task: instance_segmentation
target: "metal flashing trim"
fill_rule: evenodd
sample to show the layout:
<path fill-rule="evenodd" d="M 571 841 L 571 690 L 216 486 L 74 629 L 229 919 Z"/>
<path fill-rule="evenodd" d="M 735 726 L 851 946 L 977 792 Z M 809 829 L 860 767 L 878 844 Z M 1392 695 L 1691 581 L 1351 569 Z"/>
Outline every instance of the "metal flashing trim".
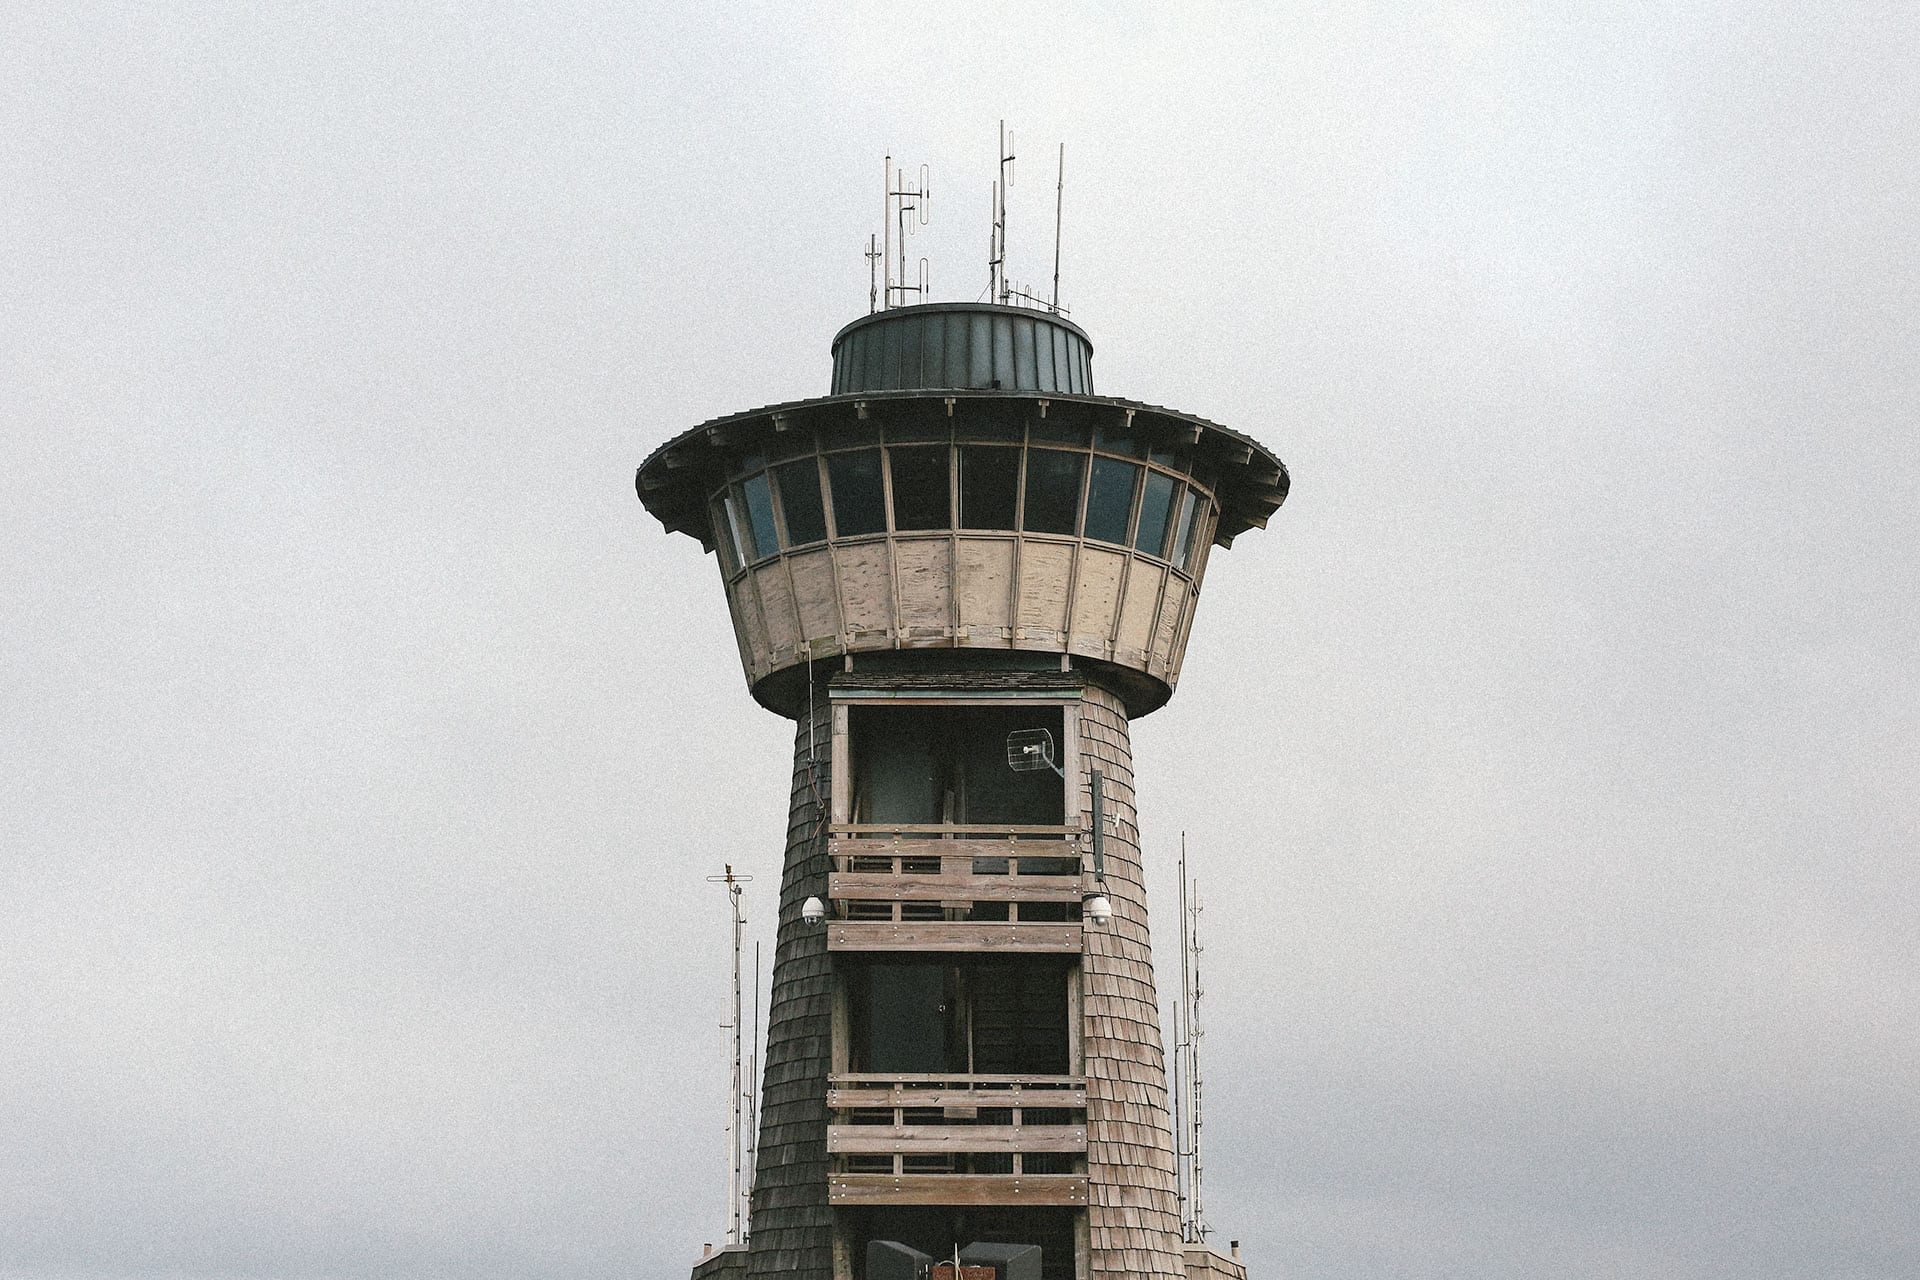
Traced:
<path fill-rule="evenodd" d="M 837 673 L 826 682 L 830 699 L 867 699 L 1020 698 L 1078 699 L 1087 685 L 1079 672 L 1036 671 L 856 672 Z"/>

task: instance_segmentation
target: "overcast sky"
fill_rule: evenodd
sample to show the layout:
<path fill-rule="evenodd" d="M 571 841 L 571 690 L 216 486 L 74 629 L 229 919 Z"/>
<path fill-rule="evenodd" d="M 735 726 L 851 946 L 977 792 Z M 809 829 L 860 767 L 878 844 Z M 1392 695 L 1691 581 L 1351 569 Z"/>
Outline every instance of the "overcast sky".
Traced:
<path fill-rule="evenodd" d="M 1179 696 L 1135 729 L 1143 824 L 1169 973 L 1174 853 L 1184 828 L 1207 901 L 1207 1192 L 1218 1239 L 1239 1238 L 1258 1279 L 1909 1280 L 1920 1273 L 1920 572 L 1920 248 L 1920 11 L 1905 3 L 1067 6 L 664 9 L 632 4 L 7 4 L 0 30 L 0 1271 L 7 1280 L 332 1280 L 678 1276 L 724 1228 L 726 900 L 705 878 L 728 861 L 751 873 L 752 934 L 771 941 L 791 733 L 747 698 L 713 561 L 644 515 L 631 473 L 656 443 L 713 415 L 826 392 L 831 333 L 864 311 L 883 153 L 932 166 L 934 218 L 920 241 L 938 298 L 980 296 L 996 122 L 1021 139 L 1010 221 L 1015 280 L 1048 278 L 1054 144 L 1066 142 L 1064 299 L 1094 339 L 1097 389 L 1201 414 L 1258 437 L 1289 463 L 1294 494 L 1270 527 L 1214 557 Z"/>

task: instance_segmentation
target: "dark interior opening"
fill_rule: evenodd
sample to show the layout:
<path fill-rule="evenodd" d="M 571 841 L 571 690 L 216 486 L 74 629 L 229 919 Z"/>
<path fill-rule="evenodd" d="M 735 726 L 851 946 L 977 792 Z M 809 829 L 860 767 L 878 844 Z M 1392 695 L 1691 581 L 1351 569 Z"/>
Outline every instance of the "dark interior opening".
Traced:
<path fill-rule="evenodd" d="M 1013 957 L 915 956 L 848 963 L 845 973 L 850 1018 L 849 1059 L 853 1072 L 887 1074 L 1069 1075 L 1072 1071 L 1068 989 L 1074 957 L 1051 955 Z"/>
<path fill-rule="evenodd" d="M 1064 822 L 1064 781 L 1049 768 L 1016 773 L 1006 763 L 1006 738 L 1015 729 L 1046 728 L 1052 736 L 1056 762 L 1062 751 L 1064 713 L 1060 706 L 938 706 L 892 707 L 855 706 L 850 717 L 853 822 L 870 824 L 1057 825 Z"/>
<path fill-rule="evenodd" d="M 954 1250 L 979 1241 L 1037 1245 L 1041 1250 L 1042 1280 L 1074 1280 L 1074 1220 L 1079 1210 L 1065 1206 L 1033 1207 L 983 1206 L 877 1206 L 842 1209 L 850 1240 L 855 1280 L 866 1280 L 867 1243 L 873 1239 L 896 1240 L 940 1260 L 952 1258 Z"/>

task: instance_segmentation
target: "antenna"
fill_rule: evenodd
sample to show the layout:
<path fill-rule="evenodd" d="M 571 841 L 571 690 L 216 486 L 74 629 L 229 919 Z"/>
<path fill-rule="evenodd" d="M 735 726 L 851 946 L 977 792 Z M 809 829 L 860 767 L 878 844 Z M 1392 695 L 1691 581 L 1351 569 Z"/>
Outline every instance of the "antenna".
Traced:
<path fill-rule="evenodd" d="M 1202 1117 L 1202 1085 L 1199 1060 L 1201 986 L 1199 960 L 1203 948 L 1198 939 L 1200 904 L 1196 886 L 1187 872 L 1186 836 L 1182 832 L 1179 864 L 1180 894 L 1181 991 L 1175 1010 L 1174 1097 L 1176 1188 L 1180 1203 L 1182 1240 L 1188 1243 L 1203 1243 L 1210 1229 L 1203 1214 L 1201 1143 Z"/>
<path fill-rule="evenodd" d="M 1061 237 L 1064 183 L 1064 142 L 1059 147 L 1059 156 L 1056 195 L 1056 237 L 1052 295 L 1049 310 L 1057 315 L 1060 311 L 1059 300 L 1059 285 L 1061 250 Z"/>
<path fill-rule="evenodd" d="M 722 1025 L 730 1029 L 730 1101 L 727 1131 L 728 1153 L 728 1243 L 733 1246 L 744 1243 L 745 1208 L 743 1134 L 741 935 L 745 920 L 742 904 L 743 884 L 754 879 L 749 875 L 736 875 L 726 863 L 724 875 L 706 877 L 708 882 L 725 884 L 729 893 L 732 921 L 731 1021 Z"/>
<path fill-rule="evenodd" d="M 757 1180 L 757 1139 L 758 1129 L 757 1106 L 757 1087 L 759 1076 L 757 1056 L 760 1036 L 761 945 L 756 938 L 754 949 L 753 1007 L 751 1050 L 746 1086 L 747 1142 L 746 1176 L 742 1190 L 742 1202 L 746 1216 L 743 1233 L 743 1243 L 751 1237 L 751 1197 L 753 1185 Z"/>
<path fill-rule="evenodd" d="M 908 187 L 905 171 L 893 169 L 890 154 L 886 159 L 887 169 L 885 231 L 888 241 L 881 251 L 886 265 L 886 280 L 881 310 L 906 304 L 906 294 L 917 293 L 923 302 L 927 297 L 928 276 L 925 260 L 921 262 L 918 285 L 907 284 L 906 240 L 916 226 L 926 226 L 929 220 L 930 188 L 929 165 L 921 164 L 915 185 Z"/>
<path fill-rule="evenodd" d="M 864 253 L 870 264 L 870 287 L 869 292 L 870 314 L 878 309 L 877 292 L 878 266 L 883 254 L 877 243 L 877 237 L 870 232 L 869 244 Z"/>
<path fill-rule="evenodd" d="M 992 300 L 1004 304 L 1008 302 L 1009 290 L 1006 275 L 1007 239 L 1006 228 L 1006 193 L 1014 180 L 1014 136 L 1001 119 L 998 155 L 999 179 L 994 189 L 994 241 L 990 259 L 991 271 Z"/>

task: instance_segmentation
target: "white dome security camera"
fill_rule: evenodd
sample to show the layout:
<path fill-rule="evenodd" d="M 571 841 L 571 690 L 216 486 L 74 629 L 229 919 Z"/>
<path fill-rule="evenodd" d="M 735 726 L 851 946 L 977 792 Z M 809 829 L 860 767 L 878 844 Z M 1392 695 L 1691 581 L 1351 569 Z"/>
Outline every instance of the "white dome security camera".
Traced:
<path fill-rule="evenodd" d="M 1096 927 L 1104 927 L 1110 922 L 1113 912 L 1111 900 L 1105 894 L 1095 893 L 1083 898 L 1083 916 Z"/>
<path fill-rule="evenodd" d="M 809 896 L 802 905 L 801 916 L 804 923 L 810 926 L 818 926 L 825 921 L 827 912 L 824 902 L 817 896 Z"/>

